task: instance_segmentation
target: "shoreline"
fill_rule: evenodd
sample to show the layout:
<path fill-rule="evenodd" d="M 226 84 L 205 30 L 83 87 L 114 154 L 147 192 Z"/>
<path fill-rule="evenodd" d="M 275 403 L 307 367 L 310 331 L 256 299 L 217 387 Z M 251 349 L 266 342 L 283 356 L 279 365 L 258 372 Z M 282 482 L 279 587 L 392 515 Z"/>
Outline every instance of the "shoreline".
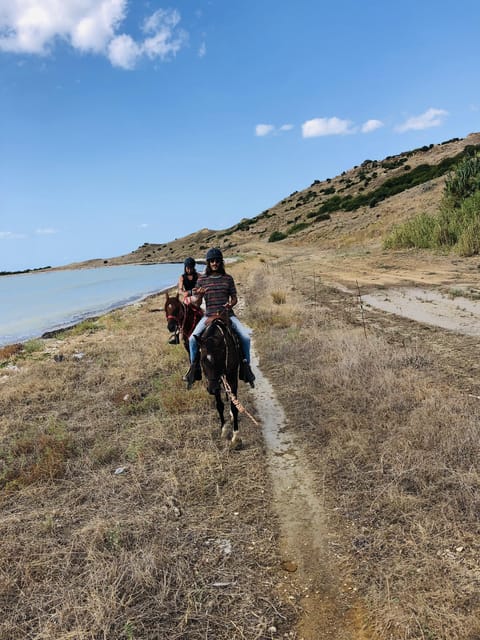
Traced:
<path fill-rule="evenodd" d="M 126 291 L 123 297 L 118 293 L 119 300 L 110 303 L 105 306 L 100 302 L 92 309 L 70 311 L 66 309 L 64 314 L 60 309 L 57 315 L 61 318 L 51 317 L 51 323 L 42 308 L 41 312 L 45 320 L 42 326 L 30 328 L 27 326 L 23 335 L 13 333 L 11 329 L 15 330 L 15 319 L 6 321 L 4 332 L 0 337 L 0 349 L 6 346 L 19 343 L 23 344 L 31 340 L 40 339 L 56 333 L 65 331 L 87 320 L 105 315 L 113 311 L 139 303 L 151 296 L 155 296 L 176 287 L 176 276 L 167 274 L 163 279 L 172 278 L 168 284 L 162 283 L 159 289 L 151 289 L 147 292 L 130 294 Z M 55 300 L 52 300 L 51 308 L 55 311 Z M 29 316 L 27 310 L 24 315 L 27 320 Z M 178 263 L 168 263 L 168 265 L 174 266 Z M 83 306 L 87 306 L 87 300 L 85 300 Z M 8 286 L 5 294 L 8 295 Z M 100 292 L 99 299 L 103 296 Z M 129 265 L 117 265 L 121 266 L 131 266 Z"/>

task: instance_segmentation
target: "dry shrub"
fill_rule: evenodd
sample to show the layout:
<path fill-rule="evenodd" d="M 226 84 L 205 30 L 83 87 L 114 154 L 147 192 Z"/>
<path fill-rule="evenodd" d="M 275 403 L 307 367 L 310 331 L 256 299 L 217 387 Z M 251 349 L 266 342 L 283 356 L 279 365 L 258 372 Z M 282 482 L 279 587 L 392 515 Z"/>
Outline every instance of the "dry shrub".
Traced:
<path fill-rule="evenodd" d="M 405 639 L 472 640 L 477 637 L 480 602 L 478 595 L 478 577 L 480 498 L 480 407 L 477 400 L 460 396 L 456 389 L 436 388 L 426 364 L 433 366 L 427 354 L 388 343 L 382 335 L 364 334 L 363 327 L 334 318 L 333 311 L 307 305 L 298 297 L 296 327 L 285 328 L 261 322 L 255 325 L 257 348 L 260 352 L 262 368 L 274 381 L 292 428 L 306 439 L 314 468 L 320 469 L 319 492 L 326 488 L 328 501 L 344 535 L 344 553 L 350 556 L 356 584 L 370 606 L 383 637 Z"/>
<path fill-rule="evenodd" d="M 16 343 L 11 345 L 7 345 L 1 348 L 0 349 L 0 362 L 8 360 L 13 356 L 23 351 L 23 344 Z"/>

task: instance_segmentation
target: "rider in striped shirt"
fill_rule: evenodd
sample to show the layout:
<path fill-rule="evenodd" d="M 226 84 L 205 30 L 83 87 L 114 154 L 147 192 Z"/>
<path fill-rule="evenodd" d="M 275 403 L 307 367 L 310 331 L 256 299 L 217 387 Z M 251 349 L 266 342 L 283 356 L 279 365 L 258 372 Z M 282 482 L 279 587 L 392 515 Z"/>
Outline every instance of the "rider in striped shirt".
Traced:
<path fill-rule="evenodd" d="M 239 338 L 243 354 L 243 366 L 247 380 L 253 388 L 255 377 L 250 367 L 250 337 L 247 330 L 234 314 L 233 308 L 237 303 L 237 295 L 235 283 L 231 275 L 225 273 L 223 255 L 220 249 L 212 248 L 207 253 L 206 259 L 207 265 L 205 272 L 199 277 L 194 293 L 203 297 L 205 301 L 206 313 L 197 325 L 189 340 L 191 366 L 186 378 L 189 385 L 193 384 L 195 377 L 195 368 L 198 372 L 198 345 L 195 336 L 200 336 L 205 327 L 208 318 L 216 314 L 221 310 L 228 309 L 231 323 Z"/>

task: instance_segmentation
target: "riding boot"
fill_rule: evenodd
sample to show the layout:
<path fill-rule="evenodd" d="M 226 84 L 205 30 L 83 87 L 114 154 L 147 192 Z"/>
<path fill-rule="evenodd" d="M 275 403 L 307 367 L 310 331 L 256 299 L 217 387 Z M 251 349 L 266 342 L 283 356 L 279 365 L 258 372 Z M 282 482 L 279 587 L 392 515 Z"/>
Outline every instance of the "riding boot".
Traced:
<path fill-rule="evenodd" d="M 254 388 L 255 375 L 251 369 L 250 364 L 246 361 L 248 360 L 244 359 L 242 364 L 243 366 L 243 370 L 244 380 L 250 384 L 251 388 Z"/>
<path fill-rule="evenodd" d="M 201 374 L 200 359 L 198 355 L 193 362 L 192 362 L 188 371 L 184 377 L 184 379 L 187 383 L 187 389 L 190 389 L 196 380 L 201 380 L 202 376 Z"/>

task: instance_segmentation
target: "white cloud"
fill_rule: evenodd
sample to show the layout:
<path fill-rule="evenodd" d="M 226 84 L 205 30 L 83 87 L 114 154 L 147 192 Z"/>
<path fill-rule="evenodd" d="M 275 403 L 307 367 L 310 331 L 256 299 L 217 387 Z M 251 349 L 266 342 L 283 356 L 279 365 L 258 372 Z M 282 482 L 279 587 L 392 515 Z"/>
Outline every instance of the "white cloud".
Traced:
<path fill-rule="evenodd" d="M 187 33 L 181 29 L 176 30 L 181 18 L 179 13 L 174 10 L 165 10 L 159 9 L 144 21 L 143 31 L 149 35 L 141 45 L 142 52 L 150 58 L 154 58 L 158 57 L 163 60 L 168 59 L 171 55 L 175 56 L 188 38 Z"/>
<path fill-rule="evenodd" d="M 148 228 L 149 226 L 149 224 L 147 223 L 143 223 L 139 225 L 139 228 Z"/>
<path fill-rule="evenodd" d="M 261 137 L 265 136 L 273 132 L 275 129 L 274 125 L 268 124 L 257 124 L 255 128 L 255 135 Z"/>
<path fill-rule="evenodd" d="M 119 32 L 119 28 L 126 16 L 129 0 L 0 0 L 0 51 L 46 55 L 50 53 L 58 40 L 63 40 L 79 51 L 106 55 L 114 66 L 132 70 L 141 57 L 167 59 L 177 53 L 185 43 L 188 36 L 186 32 L 178 27 L 181 19 L 179 13 L 174 10 L 157 10 L 143 22 L 144 40 L 135 41 L 130 35 Z"/>
<path fill-rule="evenodd" d="M 67 2 L 60 0 L 2 0 L 0 7 L 0 50 L 22 53 L 47 54 L 57 38 L 64 39 L 70 42 L 73 47 L 85 51 L 102 51 L 113 35 L 119 23 L 124 19 L 128 0 L 71 0 Z"/>
<path fill-rule="evenodd" d="M 202 58 L 206 55 L 207 51 L 206 44 L 205 42 L 202 42 L 199 48 L 198 52 L 198 56 L 201 58 Z"/>
<path fill-rule="evenodd" d="M 109 43 L 108 50 L 108 57 L 113 66 L 129 70 L 134 69 L 141 54 L 141 49 L 137 44 L 130 36 L 123 34 L 115 38 Z"/>
<path fill-rule="evenodd" d="M 35 233 L 38 235 L 50 235 L 58 233 L 58 230 L 53 228 L 39 228 L 35 230 Z"/>
<path fill-rule="evenodd" d="M 433 108 L 430 108 L 421 115 L 412 117 L 406 120 L 406 122 L 396 127 L 395 130 L 399 132 L 405 132 L 411 130 L 421 130 L 441 125 L 448 114 L 445 110 Z"/>
<path fill-rule="evenodd" d="M 4 240 L 19 239 L 27 237 L 23 234 L 20 234 L 8 231 L 0 231 L 0 240 Z"/>
<path fill-rule="evenodd" d="M 332 117 L 330 118 L 318 118 L 306 121 L 302 125 L 302 136 L 305 138 L 333 135 L 343 135 L 353 133 L 353 131 L 350 127 L 352 123 L 348 120 L 343 120 L 336 117 Z"/>
<path fill-rule="evenodd" d="M 361 132 L 364 133 L 369 133 L 375 130 L 384 126 L 384 124 L 382 121 L 375 119 L 370 119 L 363 124 L 361 128 Z"/>
<path fill-rule="evenodd" d="M 284 124 L 279 127 L 269 124 L 258 124 L 255 128 L 255 135 L 259 137 L 270 135 L 277 135 L 282 132 L 289 131 L 293 129 L 295 125 L 289 124 Z"/>

